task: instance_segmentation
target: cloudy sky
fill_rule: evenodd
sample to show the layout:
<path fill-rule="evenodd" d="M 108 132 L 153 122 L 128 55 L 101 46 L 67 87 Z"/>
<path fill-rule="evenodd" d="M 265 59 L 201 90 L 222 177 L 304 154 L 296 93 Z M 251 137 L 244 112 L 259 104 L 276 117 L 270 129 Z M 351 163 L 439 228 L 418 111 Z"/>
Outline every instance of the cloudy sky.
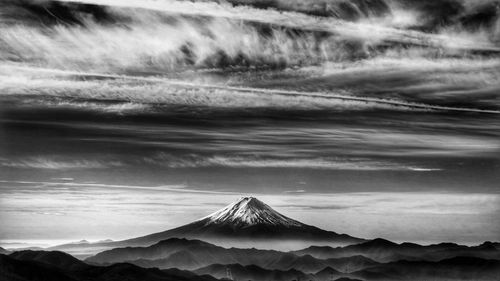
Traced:
<path fill-rule="evenodd" d="M 499 92 L 500 62 L 495 41 L 485 33 L 455 32 L 428 33 L 403 28 L 417 16 L 392 10 L 398 17 L 356 22 L 339 20 L 338 24 L 302 13 L 279 13 L 270 10 L 168 1 L 169 5 L 136 0 L 124 8 L 109 0 L 96 11 L 82 13 L 77 6 L 57 10 L 45 2 L 35 3 L 60 14 L 47 15 L 34 8 L 7 1 L 9 12 L 0 15 L 0 246 L 57 244 L 64 241 L 130 238 L 179 226 L 208 214 L 245 195 L 254 195 L 287 216 L 330 230 L 366 238 L 384 237 L 391 240 L 430 243 L 445 241 L 475 244 L 488 240 L 500 240 L 500 114 Z M 410 37 L 444 44 L 439 48 L 377 49 L 378 44 L 397 41 L 406 44 Z M 259 25 L 283 24 L 270 35 Z M 285 28 L 304 28 L 305 32 L 292 36 Z M 461 55 L 464 50 L 480 55 Z"/>

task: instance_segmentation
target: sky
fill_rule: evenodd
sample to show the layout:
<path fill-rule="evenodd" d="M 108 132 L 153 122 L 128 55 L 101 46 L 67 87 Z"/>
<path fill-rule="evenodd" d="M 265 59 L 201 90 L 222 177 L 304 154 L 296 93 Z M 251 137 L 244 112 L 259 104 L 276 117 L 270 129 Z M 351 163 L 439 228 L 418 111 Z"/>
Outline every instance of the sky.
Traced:
<path fill-rule="evenodd" d="M 10 11 L 0 15 L 0 246 L 9 248 L 30 245 L 47 246 L 69 241 L 131 238 L 180 226 L 207 215 L 244 196 L 253 195 L 285 215 L 328 230 L 365 238 L 381 237 L 400 242 L 436 243 L 445 241 L 472 244 L 500 239 L 500 111 L 499 94 L 500 60 L 497 55 L 466 54 L 499 48 L 489 33 L 442 30 L 431 33 L 406 29 L 401 20 L 365 18 L 357 22 L 339 20 L 339 25 L 307 15 L 236 7 L 168 1 L 177 5 L 152 5 L 136 0 L 134 6 L 124 8 L 110 0 L 99 17 L 82 13 L 77 6 L 69 6 L 71 12 L 48 16 L 27 6 L 9 3 Z M 416 34 L 425 41 L 447 42 L 438 49 L 424 47 L 375 49 L 382 42 L 406 41 Z M 269 36 L 261 25 L 282 23 L 286 28 L 304 28 L 307 32 L 294 36 L 279 28 Z M 405 13 L 410 23 L 418 16 Z M 336 36 L 324 36 L 325 29 Z"/>

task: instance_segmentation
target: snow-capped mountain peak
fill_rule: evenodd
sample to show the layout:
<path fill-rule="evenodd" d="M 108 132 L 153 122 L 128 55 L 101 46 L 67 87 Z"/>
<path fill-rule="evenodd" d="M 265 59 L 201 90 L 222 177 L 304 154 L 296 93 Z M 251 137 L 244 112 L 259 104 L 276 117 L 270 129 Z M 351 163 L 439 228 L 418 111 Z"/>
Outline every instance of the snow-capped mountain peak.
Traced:
<path fill-rule="evenodd" d="M 229 225 L 236 227 L 244 227 L 256 225 L 267 225 L 287 227 L 297 227 L 304 226 L 303 224 L 285 216 L 272 209 L 271 207 L 254 197 L 242 197 L 237 201 L 210 215 L 201 219 L 208 224 Z"/>
<path fill-rule="evenodd" d="M 175 237 L 179 238 L 198 239 L 226 246 L 238 247 L 247 246 L 269 247 L 274 248 L 279 244 L 287 248 L 292 244 L 296 246 L 300 244 L 304 246 L 314 244 L 323 243 L 339 245 L 357 244 L 366 241 L 358 238 L 321 229 L 289 218 L 279 213 L 266 204 L 253 197 L 243 197 L 235 202 L 210 215 L 188 224 L 172 229 L 123 241 L 115 242 L 130 245 L 151 245 L 160 241 Z"/>

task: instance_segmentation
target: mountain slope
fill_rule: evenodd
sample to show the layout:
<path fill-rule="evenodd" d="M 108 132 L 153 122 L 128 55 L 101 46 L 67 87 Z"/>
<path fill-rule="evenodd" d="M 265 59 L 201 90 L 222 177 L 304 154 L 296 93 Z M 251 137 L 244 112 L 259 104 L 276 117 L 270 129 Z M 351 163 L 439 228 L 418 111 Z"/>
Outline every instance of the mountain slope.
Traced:
<path fill-rule="evenodd" d="M 212 275 L 216 277 L 226 277 L 228 268 L 232 276 L 239 280 L 259 280 L 263 281 L 278 280 L 303 280 L 326 281 L 341 277 L 358 278 L 368 281 L 389 280 L 411 281 L 418 280 L 465 280 L 488 281 L 498 280 L 500 273 L 500 261 L 469 257 L 457 257 L 436 262 L 422 261 L 400 261 L 377 265 L 363 270 L 351 273 L 343 273 L 328 267 L 314 274 L 308 274 L 294 269 L 288 270 L 277 270 L 267 269 L 254 265 L 227 264 L 229 265 L 216 264 L 201 268 L 192 273 L 175 269 L 161 270 L 153 268 L 148 269 L 125 263 L 119 263 L 108 266 L 85 265 L 77 268 L 70 265 L 79 263 L 70 256 L 55 252 L 29 252 L 10 256 L 0 255 L 0 276 L 2 281 L 35 281 L 39 280 L 62 281 L 156 281 L 218 281 Z"/>
<path fill-rule="evenodd" d="M 0 276 L 2 281 L 42 281 L 46 280 L 57 281 L 78 281 L 56 268 L 39 262 L 18 260 L 0 253 Z"/>
<path fill-rule="evenodd" d="M 306 273 L 315 273 L 327 267 L 331 267 L 344 272 L 348 272 L 357 271 L 378 264 L 377 262 L 361 256 L 357 256 L 334 259 L 321 260 L 310 256 L 300 256 L 290 253 L 269 250 L 247 249 L 232 248 L 228 249 L 197 240 L 190 240 L 184 239 L 172 238 L 148 247 L 134 247 L 118 248 L 102 252 L 92 257 L 86 259 L 87 262 L 97 264 L 108 264 L 120 262 L 128 262 L 145 268 L 156 267 L 162 269 L 175 267 L 186 270 L 191 270 L 196 269 L 214 264 L 227 264 L 256 265 L 265 269 L 286 271 L 292 269 L 299 270 Z"/>
<path fill-rule="evenodd" d="M 172 254 L 183 251 L 194 251 L 198 252 L 203 251 L 208 251 L 215 255 L 219 255 L 220 252 L 225 250 L 224 248 L 217 246 L 198 240 L 191 240 L 175 238 L 171 238 L 157 243 L 148 247 L 135 247 L 117 248 L 105 251 L 104 251 L 86 259 L 88 262 L 105 264 L 108 263 L 113 263 L 127 261 L 131 261 L 139 259 L 155 260 L 156 259 L 166 258 Z"/>
<path fill-rule="evenodd" d="M 229 271 L 234 280 L 248 280 L 271 281 L 307 280 L 311 280 L 315 278 L 313 276 L 294 269 L 285 271 L 264 269 L 254 265 L 243 266 L 239 264 L 221 265 L 223 264 L 214 264 L 194 271 L 198 274 L 207 274 L 217 278 L 226 278 Z"/>
<path fill-rule="evenodd" d="M 285 243 L 283 242 L 298 243 L 302 242 L 341 245 L 346 245 L 359 243 L 366 240 L 357 238 L 344 234 L 338 234 L 334 232 L 323 230 L 313 226 L 307 225 L 287 217 L 277 212 L 267 205 L 255 198 L 251 197 L 243 197 L 238 201 L 210 215 L 192 223 L 178 228 L 137 238 L 122 241 L 123 244 L 142 245 L 148 245 L 168 238 L 175 237 L 201 239 L 213 243 L 217 243 L 229 246 L 238 246 L 238 243 L 253 242 L 271 242 L 266 244 L 271 245 L 276 242 Z"/>
<path fill-rule="evenodd" d="M 325 230 L 296 221 L 281 214 L 257 199 L 252 197 L 242 197 L 241 199 L 214 213 L 189 224 L 169 230 L 144 236 L 121 241 L 83 244 L 69 244 L 56 246 L 48 249 L 64 251 L 82 258 L 108 249 L 120 247 L 148 246 L 170 238 L 201 239 L 211 243 L 228 247 L 249 248 L 253 247 L 280 250 L 296 250 L 313 244 L 318 245 L 344 246 L 360 243 L 366 240 Z"/>
<path fill-rule="evenodd" d="M 9 255 L 10 257 L 18 260 L 33 261 L 42 263 L 53 266 L 59 268 L 63 268 L 66 270 L 83 270 L 88 268 L 88 265 L 72 256 L 68 254 L 62 252 L 56 251 L 39 251 L 25 250 L 21 251 L 15 252 Z"/>
<path fill-rule="evenodd" d="M 146 267 L 151 267 L 168 268 L 175 267 L 188 270 L 197 268 L 215 263 L 226 264 L 239 263 L 243 265 L 257 264 L 258 265 L 265 265 L 275 260 L 280 258 L 283 253 L 276 251 L 268 250 L 246 249 L 240 249 L 234 248 L 228 249 L 201 241 L 175 238 L 172 238 L 148 247 L 137 247 L 117 248 L 102 252 L 86 259 L 87 262 L 99 264 L 107 264 L 119 262 L 129 262 Z"/>
<path fill-rule="evenodd" d="M 400 261 L 383 264 L 357 272 L 351 274 L 367 280 L 461 280 L 490 281 L 499 280 L 500 272 L 500 260 L 492 260 L 470 257 L 457 257 L 436 262 L 422 261 Z"/>
<path fill-rule="evenodd" d="M 199 276 L 195 274 L 174 269 L 170 270 L 148 269 L 142 268 L 131 264 L 119 263 L 108 266 L 97 266 L 89 265 L 77 260 L 73 257 L 59 252 L 29 251 L 31 252 L 14 253 L 9 256 L 4 255 L 0 255 L 0 276 L 2 281 L 106 281 L 121 281 L 125 280 L 130 281 L 218 281 L 210 276 Z"/>
<path fill-rule="evenodd" d="M 452 243 L 443 243 L 432 245 L 424 246 L 412 243 L 405 243 L 399 244 L 379 238 L 360 244 L 334 248 L 326 246 L 321 247 L 315 246 L 309 247 L 305 249 L 292 252 L 297 255 L 309 255 L 321 259 L 349 257 L 360 255 L 369 258 L 378 262 L 390 262 L 404 259 L 409 260 L 422 260 L 437 261 L 458 256 L 475 257 L 486 259 L 500 259 L 500 251 L 497 247 L 496 243 L 486 242 L 480 245 L 471 247 Z"/>
<path fill-rule="evenodd" d="M 0 254 L 7 254 L 11 252 L 1 247 L 0 248 Z"/>
<path fill-rule="evenodd" d="M 301 256 L 299 257 L 295 255 L 291 254 L 285 254 L 279 259 L 267 265 L 266 267 L 275 269 L 288 270 L 294 269 L 309 273 L 318 271 L 323 269 L 328 266 L 321 260 L 319 260 L 309 255 Z"/>
<path fill-rule="evenodd" d="M 317 281 L 318 280 L 331 280 L 334 278 L 339 278 L 339 277 L 344 275 L 344 274 L 330 267 L 327 267 L 320 271 L 315 274 L 314 275 Z"/>
<path fill-rule="evenodd" d="M 455 257 L 457 258 L 448 259 L 437 262 L 421 261 L 403 261 L 393 262 L 372 267 L 353 273 L 342 273 L 332 268 L 328 267 L 314 274 L 309 274 L 296 270 L 289 270 L 285 271 L 265 269 L 254 265 L 248 266 L 244 266 L 237 264 L 225 265 L 217 264 L 211 265 L 194 271 L 199 274 L 208 274 L 220 278 L 226 277 L 229 271 L 235 280 L 257 280 L 261 281 L 282 280 L 306 280 L 323 281 L 339 279 L 342 280 L 359 280 L 358 278 L 368 281 L 389 280 L 407 281 L 430 280 L 440 280 L 444 281 L 455 280 L 497 281 L 500 274 L 500 261 L 466 257 Z"/>

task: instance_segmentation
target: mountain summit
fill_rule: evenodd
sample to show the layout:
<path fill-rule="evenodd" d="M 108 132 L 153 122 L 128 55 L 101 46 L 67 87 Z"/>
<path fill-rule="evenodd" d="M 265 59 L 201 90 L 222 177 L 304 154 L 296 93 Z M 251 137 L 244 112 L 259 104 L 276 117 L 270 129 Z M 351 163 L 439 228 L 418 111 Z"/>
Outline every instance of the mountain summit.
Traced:
<path fill-rule="evenodd" d="M 261 224 L 279 227 L 300 227 L 305 225 L 283 215 L 274 210 L 269 206 L 256 198 L 252 197 L 242 197 L 237 201 L 210 215 L 199 220 L 200 221 L 206 222 L 206 224 L 221 225 L 219 226 L 225 225 L 230 226 L 233 228 L 243 228 Z"/>
<path fill-rule="evenodd" d="M 297 250 L 312 245 L 342 246 L 364 242 L 366 240 L 325 230 L 297 221 L 279 213 L 266 204 L 254 197 L 242 197 L 237 201 L 209 215 L 184 226 L 136 238 L 121 241 L 83 245 L 79 248 L 97 247 L 101 250 L 118 247 L 141 246 L 148 246 L 170 238 L 200 239 L 215 244 L 228 247 L 251 247 L 281 250 Z M 52 249 L 75 252 L 74 245 L 73 248 L 63 247 L 55 247 Z"/>
<path fill-rule="evenodd" d="M 245 246 L 264 246 L 270 248 L 279 244 L 297 245 L 302 244 L 322 244 L 336 246 L 340 246 L 359 243 L 365 241 L 345 234 L 339 234 L 308 225 L 287 217 L 276 211 L 266 204 L 254 197 L 242 197 L 237 201 L 205 217 L 186 225 L 166 231 L 124 241 L 116 242 L 129 246 L 151 245 L 165 239 L 176 237 L 177 238 L 199 239 L 220 245 L 240 247 Z"/>

